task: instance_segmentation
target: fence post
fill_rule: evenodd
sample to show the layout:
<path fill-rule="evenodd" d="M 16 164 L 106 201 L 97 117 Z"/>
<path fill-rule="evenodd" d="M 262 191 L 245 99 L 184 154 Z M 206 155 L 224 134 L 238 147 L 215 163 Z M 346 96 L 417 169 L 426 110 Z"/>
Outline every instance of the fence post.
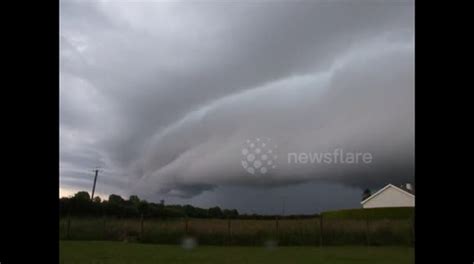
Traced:
<path fill-rule="evenodd" d="M 106 227 L 106 216 L 104 213 L 103 218 L 103 239 L 105 240 L 107 236 Z"/>
<path fill-rule="evenodd" d="M 369 222 L 369 215 L 367 211 L 366 216 L 366 239 L 367 247 L 371 246 L 370 245 L 370 237 Z"/>
<path fill-rule="evenodd" d="M 67 219 L 66 234 L 66 238 L 69 239 L 70 239 L 70 224 L 71 220 L 70 218 L 70 214 L 68 214 Z"/>
<path fill-rule="evenodd" d="M 185 234 L 188 235 L 188 217 L 186 214 L 185 219 Z"/>
<path fill-rule="evenodd" d="M 320 247 L 324 246 L 323 245 L 323 216 L 324 215 L 320 214 Z"/>
<path fill-rule="evenodd" d="M 277 215 L 276 217 L 276 232 L 278 238 L 279 236 L 279 220 Z"/>
<path fill-rule="evenodd" d="M 144 228 L 144 216 L 142 212 L 140 219 L 140 239 L 143 240 Z"/>
<path fill-rule="evenodd" d="M 228 218 L 227 226 L 228 232 L 228 237 L 229 243 L 230 245 L 232 240 L 231 229 L 231 220 L 229 216 Z"/>

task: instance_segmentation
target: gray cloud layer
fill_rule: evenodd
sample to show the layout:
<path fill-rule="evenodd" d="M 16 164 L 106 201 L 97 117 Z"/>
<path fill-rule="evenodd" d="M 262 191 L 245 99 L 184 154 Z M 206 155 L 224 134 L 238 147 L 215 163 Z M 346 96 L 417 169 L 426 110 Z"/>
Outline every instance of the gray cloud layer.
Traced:
<path fill-rule="evenodd" d="M 199 197 L 203 192 L 228 188 L 252 188 L 263 185 L 277 188 L 319 180 L 357 187 L 373 186 L 412 179 L 414 157 L 414 74 L 413 3 L 397 1 L 317 2 L 117 2 L 61 1 L 61 113 L 61 187 L 88 188 L 83 176 L 94 166 L 102 166 L 104 170 L 101 182 L 105 192 L 137 193 L 149 197 Z M 245 173 L 240 163 L 240 149 L 247 138 L 268 137 L 278 144 L 281 158 L 288 152 L 324 152 L 339 148 L 349 151 L 372 152 L 374 159 L 373 164 L 356 166 L 301 164 L 297 166 L 280 161 L 277 169 L 261 178 Z"/>

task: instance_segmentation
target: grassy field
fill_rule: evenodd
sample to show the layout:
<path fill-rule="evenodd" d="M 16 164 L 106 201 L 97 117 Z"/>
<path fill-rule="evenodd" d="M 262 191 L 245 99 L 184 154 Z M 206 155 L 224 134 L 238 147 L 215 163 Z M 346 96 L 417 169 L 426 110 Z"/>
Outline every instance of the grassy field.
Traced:
<path fill-rule="evenodd" d="M 321 248 L 315 247 L 278 247 L 271 249 L 260 247 L 246 247 L 234 246 L 230 247 L 220 246 L 199 246 L 191 250 L 187 250 L 175 245 L 156 245 L 118 242 L 88 241 L 60 241 L 60 263 L 88 264 L 125 263 L 213 263 L 225 264 L 242 263 L 303 263 L 345 264 L 358 263 L 397 264 L 414 263 L 414 248 L 404 247 L 325 247 Z"/>

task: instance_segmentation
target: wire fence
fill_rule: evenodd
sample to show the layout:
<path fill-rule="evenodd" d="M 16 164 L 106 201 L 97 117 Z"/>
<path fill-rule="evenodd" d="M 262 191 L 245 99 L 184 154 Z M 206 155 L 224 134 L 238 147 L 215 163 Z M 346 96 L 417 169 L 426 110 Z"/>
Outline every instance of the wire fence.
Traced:
<path fill-rule="evenodd" d="M 191 237 L 197 240 L 200 244 L 213 245 L 262 245 L 270 240 L 282 246 L 294 246 L 301 245 L 322 247 L 327 246 L 346 245 L 384 246 L 389 245 L 414 246 L 414 219 L 369 219 L 337 219 L 320 217 L 307 219 L 281 219 L 277 218 L 268 220 L 234 219 L 202 219 L 190 218 L 166 219 L 146 218 L 142 216 L 138 218 L 119 218 L 105 216 L 101 218 L 64 217 L 60 219 L 60 240 L 103 240 L 150 243 L 171 244 L 179 243 L 184 237 Z"/>

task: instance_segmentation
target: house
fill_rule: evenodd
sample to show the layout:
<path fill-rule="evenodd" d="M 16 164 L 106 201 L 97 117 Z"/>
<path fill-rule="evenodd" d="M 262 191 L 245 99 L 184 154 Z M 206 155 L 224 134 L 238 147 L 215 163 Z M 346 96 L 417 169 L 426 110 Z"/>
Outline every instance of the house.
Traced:
<path fill-rule="evenodd" d="M 389 183 L 388 185 L 378 191 L 362 201 L 361 204 L 363 208 L 391 207 L 415 207 L 415 195 L 413 186 L 410 184 L 406 184 L 398 187 Z"/>

